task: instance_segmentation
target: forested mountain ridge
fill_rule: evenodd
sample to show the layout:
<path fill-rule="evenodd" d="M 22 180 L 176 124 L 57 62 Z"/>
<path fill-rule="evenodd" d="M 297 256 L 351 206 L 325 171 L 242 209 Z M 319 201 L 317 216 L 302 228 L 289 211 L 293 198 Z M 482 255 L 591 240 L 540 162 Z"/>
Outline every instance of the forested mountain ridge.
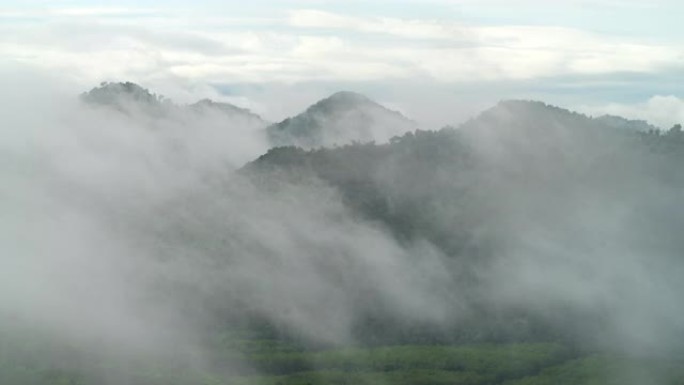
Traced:
<path fill-rule="evenodd" d="M 417 124 L 405 117 L 400 113 L 386 108 L 363 95 L 347 91 L 342 91 L 334 94 L 313 104 L 300 114 L 268 127 L 268 135 L 274 145 L 295 145 L 300 147 L 309 148 L 348 144 L 355 141 L 362 142 L 368 142 L 372 141 L 383 142 L 394 136 L 417 128 Z"/>
<path fill-rule="evenodd" d="M 165 100 L 163 96 L 155 94 L 137 84 L 130 82 L 103 82 L 98 86 L 80 95 L 81 100 L 89 103 L 122 108 L 127 106 L 122 106 L 123 103 L 138 103 L 149 106 L 160 107 Z"/>
<path fill-rule="evenodd" d="M 415 131 L 393 139 L 387 144 L 357 144 L 313 150 L 286 147 L 274 148 L 241 170 L 265 187 L 276 179 L 306 184 L 315 179 L 332 186 L 359 216 L 387 228 L 401 243 L 428 242 L 454 260 L 457 289 L 479 313 L 476 319 L 507 319 L 516 313 L 526 327 L 518 330 L 506 322 L 481 322 L 478 334 L 483 338 L 533 338 L 556 333 L 577 341 L 577 334 L 612 339 L 604 327 L 615 321 L 610 314 L 618 309 L 597 309 L 593 299 L 587 298 L 570 307 L 558 307 L 571 293 L 550 282 L 515 282 L 518 271 L 545 265 L 551 279 L 577 279 L 588 271 L 603 277 L 594 285 L 603 286 L 615 273 L 608 266 L 640 264 L 647 258 L 657 265 L 679 260 L 684 245 L 674 230 L 684 225 L 684 215 L 676 192 L 684 190 L 684 174 L 681 170 L 684 138 L 678 125 L 667 131 L 636 132 L 617 128 L 596 119 L 538 102 L 506 101 L 456 128 L 448 127 L 438 131 Z M 496 269 L 510 265 L 511 272 L 505 280 L 495 281 L 503 272 Z M 527 290 L 547 290 L 548 297 L 542 300 L 534 293 L 521 294 Z M 677 278 L 661 271 L 664 280 L 673 285 Z M 515 291 L 500 284 L 510 279 Z M 620 286 L 626 293 L 641 289 Z"/>
<path fill-rule="evenodd" d="M 266 135 L 232 161 L 252 127 L 235 136 L 222 119 L 197 108 L 242 113 L 210 101 L 183 108 L 180 121 L 169 118 L 166 101 L 138 87 L 121 85 L 134 101 L 122 111 L 85 105 L 71 121 L 84 122 L 78 130 L 60 126 L 70 149 L 51 157 L 49 145 L 23 167 L 4 167 L 5 179 L 21 181 L 2 201 L 12 223 L 5 235 L 11 248 L 16 247 L 20 269 L 41 271 L 22 283 L 2 282 L 34 300 L 28 307 L 4 301 L 0 321 L 0 382 L 11 384 L 279 384 L 360 383 L 514 385 L 632 383 L 680 384 L 684 374 L 684 328 L 680 322 L 684 242 L 679 232 L 684 226 L 682 155 L 684 139 L 679 125 L 668 131 L 619 129 L 603 121 L 537 102 L 505 101 L 458 127 L 431 131 L 413 130 L 380 143 L 358 141 L 327 148 L 269 147 Z M 7 164 L 25 164 L 9 150 Z M 343 94 L 342 100 L 357 105 L 359 96 Z M 50 234 L 34 243 L 31 234 Z M 45 165 L 42 175 L 34 164 Z M 232 165 L 246 165 L 236 173 Z"/>
<path fill-rule="evenodd" d="M 315 103 L 299 114 L 277 123 L 271 124 L 250 110 L 238 107 L 231 104 L 204 99 L 189 105 L 178 105 L 161 95 L 156 94 L 132 82 L 111 83 L 103 82 L 100 86 L 81 94 L 81 100 L 90 105 L 105 107 L 127 114 L 137 114 L 156 119 L 169 119 L 183 122 L 187 125 L 192 125 L 195 118 L 210 119 L 218 124 L 259 130 L 259 136 L 265 137 L 264 143 L 267 147 L 288 145 L 294 145 L 305 148 L 313 148 L 349 144 L 353 142 L 386 142 L 393 136 L 400 135 L 418 128 L 417 123 L 407 118 L 399 112 L 388 109 L 365 96 L 354 92 L 344 91 L 337 92 Z"/>
<path fill-rule="evenodd" d="M 241 115 L 252 120 L 256 121 L 260 124 L 265 126 L 269 123 L 266 121 L 257 114 L 248 109 L 238 107 L 229 103 L 221 102 L 216 102 L 210 99 L 203 99 L 193 104 L 189 105 L 189 108 L 201 111 L 204 110 L 214 110 L 222 112 L 228 115 Z"/>
<path fill-rule="evenodd" d="M 91 105 L 111 108 L 126 113 L 142 113 L 157 117 L 177 119 L 184 119 L 183 115 L 188 113 L 200 115 L 205 114 L 214 115 L 214 119 L 224 119 L 226 125 L 246 125 L 257 128 L 262 128 L 270 124 L 257 114 L 245 108 L 238 107 L 229 103 L 214 101 L 210 99 L 203 99 L 190 105 L 179 105 L 162 95 L 157 94 L 135 83 L 129 82 L 103 82 L 99 86 L 81 94 L 81 100 Z"/>
<path fill-rule="evenodd" d="M 350 144 L 354 142 L 364 143 L 373 142 L 384 143 L 395 137 L 419 129 L 418 124 L 396 111 L 390 110 L 361 94 L 342 90 L 313 104 L 300 114 L 271 125 L 252 111 L 227 103 L 204 99 L 189 105 L 178 105 L 162 95 L 158 95 L 132 82 L 104 82 L 99 86 L 81 94 L 81 100 L 89 104 L 107 107 L 126 113 L 143 113 L 154 117 L 177 118 L 179 112 L 213 115 L 219 119 L 226 119 L 227 124 L 264 128 L 270 146 L 285 146 L 292 145 L 308 149 Z M 657 133 L 658 129 L 644 121 L 626 119 L 616 116 L 605 115 L 593 118 L 540 102 L 517 100 L 508 100 L 501 102 L 495 107 L 481 113 L 477 119 L 471 119 L 460 125 L 459 129 L 472 130 L 480 129 L 482 135 L 487 133 L 481 126 L 504 122 L 510 116 L 514 117 L 512 124 L 501 125 L 497 130 L 514 129 L 518 131 L 544 127 L 547 133 L 560 126 L 574 126 L 579 130 L 588 129 L 600 133 L 612 130 Z M 192 117 L 182 117 L 186 120 Z"/>
<path fill-rule="evenodd" d="M 600 121 L 605 124 L 617 128 L 630 130 L 640 132 L 647 132 L 659 130 L 657 127 L 651 124 L 644 120 L 637 120 L 627 119 L 619 116 L 613 115 L 602 115 L 593 119 Z"/>
<path fill-rule="evenodd" d="M 607 168 L 615 167 L 616 171 L 632 165 L 638 168 L 658 162 L 656 154 L 668 149 L 668 156 L 679 157 L 684 155 L 681 129 L 677 126 L 666 132 L 653 130 L 646 132 L 618 128 L 601 118 L 593 118 L 539 102 L 517 101 L 506 101 L 455 128 L 446 127 L 438 131 L 416 131 L 392 138 L 388 144 L 359 143 L 338 148 L 325 148 L 306 150 L 295 147 L 276 147 L 244 167 L 243 172 L 280 169 L 309 172 L 341 189 L 344 194 L 350 195 L 348 201 L 350 205 L 363 206 L 362 212 L 377 218 L 384 218 L 402 234 L 407 235 L 409 227 L 419 227 L 412 220 L 396 218 L 392 220 L 385 218 L 395 211 L 397 199 L 412 199 L 415 204 L 432 201 L 427 196 L 458 188 L 462 192 L 482 187 L 483 179 L 508 177 L 507 182 L 524 183 L 559 184 L 579 182 L 571 179 L 582 173 L 581 183 L 587 182 L 588 177 L 600 179 L 599 172 L 609 172 Z M 662 162 L 657 165 L 663 173 L 676 172 L 675 162 Z M 427 215 L 426 221 L 435 216 Z"/>

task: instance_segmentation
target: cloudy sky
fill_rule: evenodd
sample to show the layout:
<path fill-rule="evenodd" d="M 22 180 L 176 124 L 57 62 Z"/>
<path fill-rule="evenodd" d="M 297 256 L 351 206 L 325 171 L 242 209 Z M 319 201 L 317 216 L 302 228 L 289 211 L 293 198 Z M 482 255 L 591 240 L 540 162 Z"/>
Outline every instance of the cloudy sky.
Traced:
<path fill-rule="evenodd" d="M 81 92 L 103 81 L 131 80 L 183 103 L 207 96 L 249 107 L 273 120 L 293 114 L 320 98 L 340 89 L 360 91 L 410 116 L 429 128 L 460 121 L 503 98 L 537 99 L 594 114 L 608 112 L 646 119 L 662 127 L 684 119 L 684 90 L 684 2 L 676 0 L 285 0 L 220 1 L 216 0 L 118 1 L 3 0 L 0 4 L 0 66 L 48 73 Z"/>

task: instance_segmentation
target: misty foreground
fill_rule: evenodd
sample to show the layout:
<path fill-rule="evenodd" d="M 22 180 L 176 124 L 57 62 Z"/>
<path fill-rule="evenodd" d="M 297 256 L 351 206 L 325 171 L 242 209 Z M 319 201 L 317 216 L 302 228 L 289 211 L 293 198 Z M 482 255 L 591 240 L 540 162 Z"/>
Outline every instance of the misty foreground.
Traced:
<path fill-rule="evenodd" d="M 141 97 L 123 100 L 106 92 L 98 107 L 81 101 L 65 102 L 38 115 L 17 96 L 5 99 L 10 125 L 0 146 L 2 272 L 0 287 L 0 384 L 569 384 L 684 384 L 683 237 L 684 135 L 678 125 L 668 131 L 624 129 L 619 118 L 595 119 L 535 102 L 503 102 L 457 128 L 410 132 L 381 143 L 358 143 L 317 149 L 314 145 L 344 138 L 344 125 L 372 115 L 373 121 L 410 122 L 362 97 L 344 92 L 318 103 L 298 118 L 269 126 L 251 112 L 208 101 L 185 107 L 165 102 L 132 85 L 116 86 Z M 271 147 L 287 140 L 310 148 Z M 334 127 L 334 134 L 325 135 L 326 123 Z M 370 125 L 360 133 L 372 138 Z"/>

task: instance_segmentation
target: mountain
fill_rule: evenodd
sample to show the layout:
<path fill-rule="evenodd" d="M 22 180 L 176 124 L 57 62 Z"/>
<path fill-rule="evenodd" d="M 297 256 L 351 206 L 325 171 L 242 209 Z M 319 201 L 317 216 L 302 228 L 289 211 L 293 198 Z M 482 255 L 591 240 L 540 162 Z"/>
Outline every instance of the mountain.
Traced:
<path fill-rule="evenodd" d="M 520 100 L 509 100 L 501 102 L 458 127 L 471 148 L 479 154 L 481 162 L 497 169 L 499 173 L 508 172 L 522 172 L 521 168 L 528 174 L 539 172 L 551 172 L 550 163 L 571 169 L 575 172 L 582 172 L 595 166 L 600 162 L 616 158 L 611 153 L 619 150 L 624 156 L 643 150 L 643 142 L 634 142 L 642 135 L 657 132 L 653 130 L 634 130 L 635 126 L 642 126 L 640 123 L 617 117 L 604 117 L 596 118 L 541 102 Z M 561 179 L 555 183 L 566 184 L 569 179 Z"/>
<path fill-rule="evenodd" d="M 259 115 L 252 112 L 251 110 L 243 108 L 224 102 L 216 102 L 209 99 L 204 99 L 188 106 L 187 108 L 192 111 L 199 114 L 216 114 L 224 117 L 235 123 L 257 128 L 262 128 L 267 126 L 270 124 L 259 116 Z"/>
<path fill-rule="evenodd" d="M 675 384 L 681 378 L 684 329 L 681 321 L 684 209 L 681 200 L 684 187 L 684 135 L 679 124 L 666 133 L 626 131 L 567 110 L 537 102 L 509 101 L 500 103 L 457 128 L 409 132 L 381 144 L 357 142 L 330 148 L 304 149 L 292 146 L 274 148 L 233 175 L 223 162 L 233 149 L 246 148 L 242 133 L 225 129 L 214 115 L 243 115 L 247 112 L 206 100 L 193 107 L 176 107 L 135 86 L 117 86 L 95 98 L 109 103 L 130 102 L 187 118 L 183 125 L 164 124 L 151 134 L 132 123 L 127 114 L 94 115 L 105 119 L 125 117 L 118 130 L 88 130 L 88 134 L 130 132 L 123 147 L 109 134 L 82 146 L 56 146 L 60 151 L 85 152 L 89 156 L 47 157 L 41 150 L 36 160 L 56 160 L 55 173 L 41 174 L 31 156 L 26 166 L 10 152 L 9 182 L 15 181 L 15 169 L 28 181 L 8 190 L 10 220 L 38 210 L 9 234 L 9 251 L 22 257 L 42 256 L 18 265 L 18 272 L 40 270 L 16 288 L 27 295 L 47 287 L 56 289 L 28 299 L 37 304 L 35 312 L 13 304 L 0 306 L 3 339 L 0 349 L 0 383 L 12 384 L 367 383 L 434 384 L 460 383 L 485 384 L 617 383 L 636 374 L 634 383 Z M 590 380 L 593 372 L 617 373 L 616 381 Z M 205 175 L 207 156 L 214 151 L 219 159 Z M 630 361 L 643 357 L 643 372 Z M 202 126 L 201 117 L 206 117 L 217 126 Z"/>
<path fill-rule="evenodd" d="M 102 82 L 99 87 L 96 87 L 89 91 L 81 94 L 80 99 L 89 104 L 113 108 L 122 112 L 143 111 L 152 114 L 162 114 L 165 110 L 172 106 L 169 100 L 160 95 L 154 94 L 137 84 L 130 82 Z"/>
<path fill-rule="evenodd" d="M 305 185 L 317 181 L 333 188 L 359 217 L 376 224 L 407 246 L 426 242 L 449 258 L 448 269 L 454 278 L 462 313 L 474 315 L 472 327 L 462 327 L 451 334 L 465 338 L 505 339 L 568 338 L 572 341 L 583 341 L 583 337 L 629 341 L 634 334 L 622 333 L 610 325 L 623 325 L 623 319 L 614 316 L 648 304 L 637 299 L 638 286 L 626 276 L 617 287 L 610 286 L 622 277 L 616 266 L 636 276 L 643 273 L 638 266 L 679 261 L 684 242 L 677 232 L 683 224 L 684 210 L 679 202 L 684 179 L 680 166 L 684 160 L 684 136 L 678 127 L 665 134 L 617 129 L 601 120 L 539 102 L 504 101 L 457 128 L 408 133 L 385 144 L 358 144 L 311 150 L 289 147 L 274 148 L 241 170 L 269 188 L 274 179 L 280 185 L 283 180 Z M 597 304 L 593 293 L 616 290 L 621 298 L 633 298 L 633 303 L 608 300 Z M 678 280 L 665 269 L 658 276 L 667 276 L 668 285 L 676 287 Z M 416 255 L 416 265 L 430 256 Z M 575 285 L 591 285 L 586 291 Z"/>
<path fill-rule="evenodd" d="M 204 99 L 192 104 L 177 104 L 134 83 L 104 83 L 81 96 L 84 112 L 91 114 L 94 121 L 105 121 L 120 128 L 115 131 L 120 134 L 127 131 L 133 137 L 151 135 L 151 139 L 169 162 L 174 162 L 185 165 L 193 164 L 208 168 L 240 167 L 269 148 L 265 128 L 269 123 L 253 112 L 230 104 Z"/>
<path fill-rule="evenodd" d="M 478 131 L 486 131 L 500 137 L 511 135 L 558 135 L 572 131 L 576 134 L 609 134 L 627 131 L 637 131 L 632 128 L 640 123 L 617 117 L 610 117 L 606 116 L 595 118 L 576 112 L 537 101 L 517 100 L 507 100 L 499 102 L 496 106 L 484 111 L 476 117 L 465 122 L 458 128 L 474 133 Z"/>
<path fill-rule="evenodd" d="M 99 86 L 81 94 L 81 100 L 89 104 L 107 107 L 128 114 L 141 114 L 148 117 L 165 118 L 181 121 L 188 121 L 189 125 L 197 117 L 214 119 L 220 124 L 261 129 L 270 124 L 258 115 L 247 109 L 238 107 L 228 103 L 213 101 L 209 99 L 204 99 L 189 105 L 178 105 L 161 95 L 155 94 L 137 84 L 130 82 L 103 82 Z"/>
<path fill-rule="evenodd" d="M 272 125 L 267 128 L 268 135 L 273 145 L 294 145 L 306 148 L 313 148 L 323 146 L 343 145 L 354 142 L 385 142 L 394 136 L 417 129 L 417 124 L 398 112 L 390 110 L 365 96 L 354 92 L 343 91 L 334 94 L 310 106 L 305 112 L 276 124 Z"/>
<path fill-rule="evenodd" d="M 639 132 L 647 132 L 659 130 L 656 126 L 650 124 L 644 120 L 632 120 L 624 118 L 619 116 L 611 115 L 602 115 L 593 119 L 607 125 L 616 128 L 629 130 Z"/>
<path fill-rule="evenodd" d="M 645 132 L 656 130 L 656 127 L 641 120 L 629 120 L 619 116 L 605 115 L 594 118 L 583 114 L 547 104 L 539 101 L 517 100 L 505 100 L 500 102 L 495 106 L 483 112 L 478 116 L 460 126 L 466 130 L 481 129 L 491 126 L 496 126 L 498 130 L 507 129 L 519 132 L 525 131 L 531 134 L 531 130 L 540 129 L 539 133 L 547 134 L 563 130 L 576 130 L 600 132 L 620 131 Z"/>
<path fill-rule="evenodd" d="M 627 213 L 648 201 L 648 194 L 660 193 L 676 186 L 684 186 L 684 176 L 678 167 L 684 160 L 684 137 L 678 125 L 664 135 L 657 131 L 637 132 L 565 109 L 533 101 L 503 101 L 456 128 L 446 127 L 438 131 L 415 131 L 394 138 L 387 144 L 358 144 L 310 150 L 288 147 L 274 149 L 242 168 L 245 174 L 266 173 L 275 178 L 290 178 L 298 182 L 319 179 L 339 190 L 347 205 L 365 217 L 383 224 L 397 237 L 404 241 L 427 239 L 445 253 L 454 257 L 494 255 L 503 250 L 512 249 L 528 235 L 517 234 L 520 224 L 541 229 L 557 229 L 559 238 L 565 237 L 563 226 L 576 227 L 579 234 L 590 230 L 587 224 L 566 219 L 585 215 L 587 223 L 608 207 L 625 204 Z M 671 203 L 667 197 L 658 205 Z M 670 229 L 661 229 L 664 235 Z M 604 213 L 608 217 L 616 213 Z"/>

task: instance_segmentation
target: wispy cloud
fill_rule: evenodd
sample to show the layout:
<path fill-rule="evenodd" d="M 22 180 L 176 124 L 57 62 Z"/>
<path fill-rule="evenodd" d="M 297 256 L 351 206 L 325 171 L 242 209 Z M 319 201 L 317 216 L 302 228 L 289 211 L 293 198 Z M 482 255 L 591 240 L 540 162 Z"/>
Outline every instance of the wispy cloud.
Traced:
<path fill-rule="evenodd" d="M 71 8 L 51 11 L 58 15 L 93 16 L 93 20 L 61 22 L 4 29 L 12 37 L 4 39 L 0 47 L 5 57 L 31 61 L 76 72 L 98 64 L 103 73 L 109 72 L 114 76 L 126 76 L 115 63 L 120 62 L 122 49 L 130 52 L 133 59 L 152 60 L 158 65 L 157 72 L 200 77 L 207 81 L 226 80 L 260 81 L 357 80 L 428 77 L 440 81 L 451 82 L 525 79 L 573 74 L 594 74 L 623 72 L 651 72 L 679 65 L 684 57 L 684 50 L 681 46 L 638 41 L 612 36 L 606 36 L 568 28 L 533 26 L 477 26 L 430 20 L 358 17 L 315 10 L 296 10 L 267 26 L 232 28 L 204 28 L 202 18 L 168 18 L 161 28 L 151 29 L 142 22 L 136 23 L 129 20 L 125 23 L 97 18 L 104 15 L 124 15 L 130 11 L 122 8 Z M 103 57 L 102 61 L 94 64 L 94 57 Z"/>
<path fill-rule="evenodd" d="M 78 8 L 60 8 L 49 10 L 48 13 L 56 15 L 71 16 L 87 16 L 91 17 L 104 16 L 129 16 L 149 14 L 153 14 L 159 12 L 158 10 L 150 9 L 146 9 L 115 7 L 80 7 Z"/>
<path fill-rule="evenodd" d="M 279 3 L 258 0 L 260 7 L 252 7 L 247 11 L 233 5 L 180 8 L 178 2 L 161 10 L 144 2 L 142 6 L 81 6 L 76 2 L 67 7 L 38 8 L 18 7 L 0 10 L 0 17 L 8 22 L 0 23 L 0 61 L 47 69 L 73 81 L 85 88 L 104 80 L 132 80 L 152 87 L 180 82 L 201 90 L 200 84 L 291 84 L 321 82 L 391 84 L 401 83 L 439 84 L 443 87 L 495 87 L 499 84 L 538 82 L 553 86 L 553 79 L 577 79 L 581 85 L 583 76 L 593 81 L 598 77 L 613 78 L 627 73 L 653 77 L 681 69 L 684 62 L 684 44 L 676 38 L 660 39 L 655 36 L 635 36 L 564 26 L 551 20 L 543 24 L 531 19 L 529 23 L 494 23 L 459 17 L 459 13 L 432 18 L 420 13 L 399 15 L 391 11 L 394 3 L 380 1 L 358 13 L 338 1 L 291 1 Z M 484 2 L 433 0 L 430 6 L 453 7 L 469 11 L 511 7 L 510 1 L 488 0 Z M 558 1 L 558 9 L 578 9 L 582 0 Z M 426 9 L 425 4 L 410 0 L 400 0 L 405 9 Z M 619 3 L 634 9 L 644 2 L 627 0 Z M 615 7 L 618 2 L 607 0 L 600 3 L 602 7 Z M 533 6 L 538 0 L 524 0 L 519 6 Z"/>
<path fill-rule="evenodd" d="M 656 95 L 644 102 L 630 103 L 611 103 L 603 105 L 591 106 L 581 106 L 577 108 L 589 114 L 596 115 L 608 114 L 621 116 L 633 119 L 642 119 L 666 131 L 675 124 L 680 124 L 684 123 L 684 100 L 674 95 Z"/>

